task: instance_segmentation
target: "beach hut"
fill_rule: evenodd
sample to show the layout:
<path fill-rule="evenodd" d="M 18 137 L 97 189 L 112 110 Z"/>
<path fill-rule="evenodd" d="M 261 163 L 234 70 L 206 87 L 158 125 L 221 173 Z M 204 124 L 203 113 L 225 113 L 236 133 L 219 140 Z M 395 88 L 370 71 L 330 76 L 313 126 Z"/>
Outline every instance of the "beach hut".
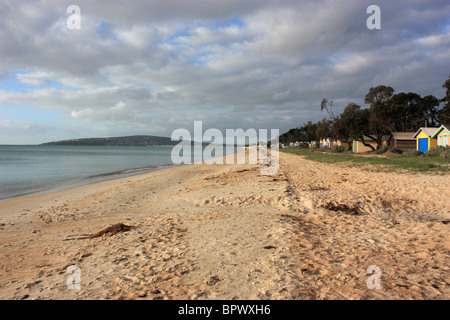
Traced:
<path fill-rule="evenodd" d="M 412 150 L 416 149 L 416 139 L 412 137 L 414 136 L 414 132 L 393 132 L 388 142 L 387 146 L 399 149 L 402 151 L 405 151 Z"/>
<path fill-rule="evenodd" d="M 333 144 L 333 139 L 329 138 L 324 138 L 320 139 L 320 148 L 326 148 L 324 147 L 331 148 Z"/>
<path fill-rule="evenodd" d="M 352 152 L 357 153 L 368 152 L 373 150 L 369 147 L 365 146 L 361 140 L 362 139 L 355 139 L 354 141 L 353 139 Z M 366 136 L 363 136 L 364 142 L 371 145 L 376 149 L 377 147 L 377 142 L 374 140 Z"/>
<path fill-rule="evenodd" d="M 437 140 L 437 146 L 442 147 L 449 147 L 450 145 L 450 132 L 449 127 L 450 129 L 450 124 L 446 124 L 448 125 L 441 125 L 438 129 L 432 136 L 432 138 L 436 138 Z"/>
<path fill-rule="evenodd" d="M 347 139 L 341 138 L 339 139 L 338 139 L 334 141 L 334 145 L 339 147 L 347 143 Z"/>
<path fill-rule="evenodd" d="M 416 140 L 416 150 L 423 152 L 425 152 L 431 149 L 432 148 L 437 146 L 437 138 L 432 137 L 436 132 L 439 128 L 435 127 L 421 127 L 413 136 Z"/>
<path fill-rule="evenodd" d="M 362 139 L 357 139 L 353 140 L 352 148 L 352 152 L 357 153 L 368 152 L 373 150 L 369 147 L 365 146 L 361 140 Z M 371 145 L 376 149 L 377 147 L 377 141 L 367 136 L 363 136 L 364 142 Z M 385 135 L 383 136 L 382 137 L 382 145 L 386 145 L 389 140 L 390 136 L 386 135 Z"/>

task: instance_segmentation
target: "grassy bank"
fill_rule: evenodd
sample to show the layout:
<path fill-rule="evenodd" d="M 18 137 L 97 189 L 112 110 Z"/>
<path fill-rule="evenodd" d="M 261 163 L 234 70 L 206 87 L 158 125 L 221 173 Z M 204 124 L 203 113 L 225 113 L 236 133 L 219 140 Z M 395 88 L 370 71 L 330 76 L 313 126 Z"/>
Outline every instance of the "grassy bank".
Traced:
<path fill-rule="evenodd" d="M 327 163 L 340 163 L 351 166 L 356 166 L 373 171 L 401 171 L 410 172 L 445 173 L 450 171 L 450 159 L 442 158 L 438 156 L 432 156 L 422 155 L 418 156 L 408 155 L 397 155 L 393 156 L 379 155 L 372 153 L 358 154 L 354 154 L 346 152 L 340 153 L 325 152 L 318 149 L 303 149 L 291 147 L 282 149 L 280 151 L 303 156 L 310 160 Z"/>

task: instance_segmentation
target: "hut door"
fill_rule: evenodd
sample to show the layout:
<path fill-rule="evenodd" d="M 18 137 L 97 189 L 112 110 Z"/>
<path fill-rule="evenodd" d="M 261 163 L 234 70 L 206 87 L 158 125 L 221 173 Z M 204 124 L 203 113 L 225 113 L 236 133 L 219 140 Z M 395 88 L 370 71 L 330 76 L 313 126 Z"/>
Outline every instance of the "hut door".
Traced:
<path fill-rule="evenodd" d="M 419 138 L 419 151 L 424 152 L 428 151 L 428 139 L 426 138 Z"/>

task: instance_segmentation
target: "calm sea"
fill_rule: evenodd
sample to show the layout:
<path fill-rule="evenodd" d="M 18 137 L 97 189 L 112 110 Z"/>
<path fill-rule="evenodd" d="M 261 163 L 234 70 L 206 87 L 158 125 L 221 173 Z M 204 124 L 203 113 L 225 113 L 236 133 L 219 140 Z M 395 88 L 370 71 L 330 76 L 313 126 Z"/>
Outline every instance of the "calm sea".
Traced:
<path fill-rule="evenodd" d="M 172 165 L 171 156 L 172 147 L 136 147 L 86 146 L 12 146 L 0 145 L 0 200 L 37 193 L 45 192 L 116 178 L 128 176 L 154 170 Z"/>
<path fill-rule="evenodd" d="M 172 147 L 168 147 L 84 146 L 43 146 L 39 145 L 25 146 L 0 145 L 0 200 L 47 192 L 117 178 L 134 175 L 168 167 L 173 165 L 171 158 Z M 241 148 L 225 148 L 223 154 L 231 154 Z"/>

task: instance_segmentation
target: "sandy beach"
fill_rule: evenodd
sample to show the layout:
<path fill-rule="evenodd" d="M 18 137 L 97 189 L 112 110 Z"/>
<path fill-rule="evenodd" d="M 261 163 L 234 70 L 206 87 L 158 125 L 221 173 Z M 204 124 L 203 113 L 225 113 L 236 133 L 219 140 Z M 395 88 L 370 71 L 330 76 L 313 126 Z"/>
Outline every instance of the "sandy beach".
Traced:
<path fill-rule="evenodd" d="M 131 177 L 103 182 L 32 197 L 0 202 L 0 299 L 450 299 L 450 204 L 449 175 L 442 175 L 371 172 L 342 165 L 317 163 L 295 155 L 280 153 L 280 168 L 276 176 L 261 176 L 259 165 L 194 165 L 180 166 Z M 131 230 L 78 240 L 82 234 L 94 234 L 119 222 L 129 226 Z M 67 288 L 68 267 L 74 265 L 80 269 L 80 289 Z M 367 272 L 370 265 L 379 267 L 380 288 L 369 288 L 367 281 L 372 274 Z"/>

